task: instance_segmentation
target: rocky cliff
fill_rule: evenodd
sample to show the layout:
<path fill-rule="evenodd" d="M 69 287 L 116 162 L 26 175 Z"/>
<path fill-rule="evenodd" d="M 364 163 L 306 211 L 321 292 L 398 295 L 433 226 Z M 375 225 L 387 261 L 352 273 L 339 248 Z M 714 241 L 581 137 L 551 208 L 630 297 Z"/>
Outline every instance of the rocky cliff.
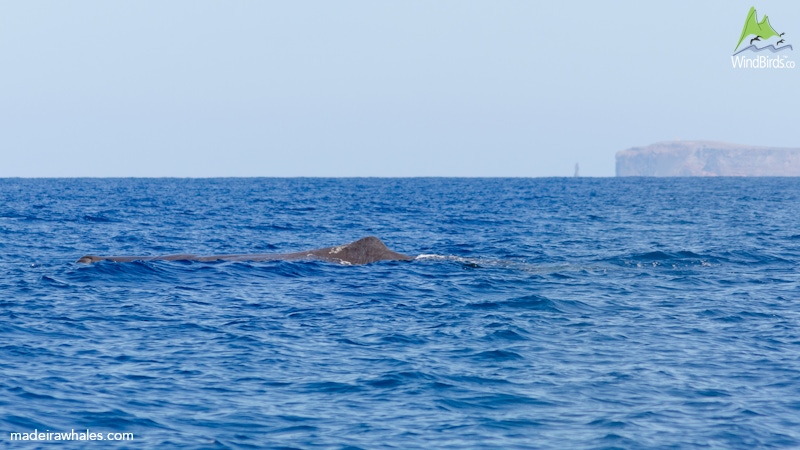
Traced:
<path fill-rule="evenodd" d="M 675 141 L 654 144 L 646 147 L 637 147 L 616 152 L 616 176 L 650 176 L 659 177 L 682 176 L 800 176 L 800 148 L 783 148 L 755 147 L 716 142 L 696 141 Z"/>

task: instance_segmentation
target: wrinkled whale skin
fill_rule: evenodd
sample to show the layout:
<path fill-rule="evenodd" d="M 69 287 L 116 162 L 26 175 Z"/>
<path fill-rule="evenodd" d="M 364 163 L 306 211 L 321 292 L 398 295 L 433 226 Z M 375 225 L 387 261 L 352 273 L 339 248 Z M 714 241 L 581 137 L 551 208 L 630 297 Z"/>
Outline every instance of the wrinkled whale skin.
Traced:
<path fill-rule="evenodd" d="M 100 261 L 130 262 L 135 261 L 168 261 L 172 260 L 201 261 L 256 261 L 317 259 L 345 264 L 352 264 L 357 265 L 386 260 L 399 261 L 408 261 L 414 259 L 410 256 L 392 251 L 377 237 L 369 236 L 348 244 L 300 252 L 285 254 L 240 254 L 201 256 L 189 254 L 181 254 L 157 256 L 103 256 L 87 255 L 80 258 L 77 263 L 92 263 Z"/>

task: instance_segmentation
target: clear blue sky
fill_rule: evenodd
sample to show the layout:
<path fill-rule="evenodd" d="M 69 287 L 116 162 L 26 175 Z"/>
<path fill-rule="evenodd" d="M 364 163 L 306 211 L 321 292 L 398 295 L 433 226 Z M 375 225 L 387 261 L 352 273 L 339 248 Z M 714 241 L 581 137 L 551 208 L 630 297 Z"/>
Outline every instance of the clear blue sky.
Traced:
<path fill-rule="evenodd" d="M 717 140 L 756 145 L 799 147 L 800 70 L 736 70 L 729 61 L 751 5 L 796 47 L 791 56 L 800 63 L 800 1 L 544 2 L 495 0 L 311 1 L 0 1 L 0 177 L 95 176 L 571 176 L 577 161 L 584 176 L 613 176 L 615 151 L 675 138 Z"/>

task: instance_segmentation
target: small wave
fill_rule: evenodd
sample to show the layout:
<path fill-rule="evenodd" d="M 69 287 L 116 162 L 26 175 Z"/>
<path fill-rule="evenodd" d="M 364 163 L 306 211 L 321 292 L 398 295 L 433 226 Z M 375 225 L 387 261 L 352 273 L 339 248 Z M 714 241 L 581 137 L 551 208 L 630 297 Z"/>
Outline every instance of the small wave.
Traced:
<path fill-rule="evenodd" d="M 745 250 L 740 250 L 730 251 L 722 253 L 725 259 L 732 263 L 750 265 L 792 263 L 792 261 L 783 257 L 786 255 L 778 255 L 768 251 L 759 251 L 749 249 Z"/>
<path fill-rule="evenodd" d="M 85 215 L 81 218 L 85 221 L 93 222 L 98 223 L 108 223 L 121 222 L 120 220 L 106 217 L 102 215 Z"/>
<path fill-rule="evenodd" d="M 654 251 L 641 254 L 634 254 L 630 257 L 634 260 L 645 261 L 664 260 L 662 261 L 672 260 L 695 259 L 708 259 L 708 258 L 690 251 L 678 251 L 674 253 L 669 253 L 661 251 Z"/>
<path fill-rule="evenodd" d="M 507 393 L 494 393 L 496 394 L 481 395 L 458 399 L 451 399 L 443 400 L 442 403 L 448 407 L 458 410 L 487 409 L 502 409 L 507 410 L 510 406 L 525 405 L 544 407 L 552 405 L 552 402 L 532 397 Z"/>
<path fill-rule="evenodd" d="M 674 252 L 656 251 L 641 253 L 634 253 L 607 258 L 601 261 L 617 266 L 631 267 L 629 266 L 642 267 L 649 266 L 658 267 L 681 268 L 695 266 L 708 267 L 725 262 L 725 259 L 720 257 L 700 254 L 689 251 L 678 251 Z"/>
<path fill-rule="evenodd" d="M 336 393 L 340 394 L 357 392 L 363 389 L 360 386 L 350 383 L 330 381 L 325 381 L 321 382 L 312 382 L 299 386 L 300 391 L 330 393 Z"/>
<path fill-rule="evenodd" d="M 389 334 L 391 335 L 384 336 L 380 338 L 381 342 L 397 344 L 413 345 L 417 345 L 424 344 L 425 340 L 415 336 L 411 336 L 400 334 Z"/>
<path fill-rule="evenodd" d="M 40 277 L 40 281 L 51 286 L 58 288 L 69 288 L 70 284 L 66 282 L 57 279 L 49 276 L 44 275 Z"/>
<path fill-rule="evenodd" d="M 427 383 L 433 380 L 433 377 L 422 372 L 416 371 L 404 371 L 402 372 L 388 373 L 376 378 L 371 379 L 365 382 L 370 386 L 383 389 L 396 387 L 407 384 L 412 384 Z"/>
<path fill-rule="evenodd" d="M 535 295 L 514 298 L 502 301 L 490 301 L 470 304 L 469 306 L 473 308 L 488 309 L 505 308 L 546 311 L 561 312 L 557 307 L 555 302 L 543 296 Z"/>
<path fill-rule="evenodd" d="M 292 224 L 286 223 L 284 224 L 262 224 L 254 225 L 246 227 L 250 230 L 261 232 L 265 232 L 282 231 L 292 230 L 297 229 Z M 272 248 L 278 248 L 275 246 L 269 246 Z"/>
<path fill-rule="evenodd" d="M 529 339 L 519 333 L 509 329 L 504 329 L 502 330 L 497 330 L 483 338 L 490 341 L 498 341 L 502 342 L 507 341 L 523 341 Z"/>
<path fill-rule="evenodd" d="M 499 309 L 503 310 L 507 309 L 531 311 L 540 311 L 560 313 L 573 312 L 584 312 L 592 309 L 591 305 L 575 300 L 553 300 L 543 296 L 535 294 L 531 294 L 523 297 L 516 297 L 500 301 L 487 301 L 468 304 L 468 307 L 480 309 Z"/>
<path fill-rule="evenodd" d="M 135 427 L 162 428 L 167 428 L 167 427 L 149 418 L 143 417 L 118 409 L 106 409 L 108 410 L 90 411 L 84 412 L 82 415 L 85 420 L 95 424 L 98 428 L 105 427 L 112 429 L 120 429 L 123 427 Z"/>
<path fill-rule="evenodd" d="M 506 350 L 492 350 L 480 352 L 472 356 L 474 359 L 492 361 L 500 361 L 511 360 L 524 359 L 522 356 L 515 352 Z"/>
<path fill-rule="evenodd" d="M 582 264 L 565 262 L 556 264 L 551 264 L 535 263 L 524 260 L 499 259 L 484 257 L 464 257 L 452 255 L 422 254 L 415 258 L 415 260 L 426 261 L 435 261 L 454 262 L 462 265 L 466 268 L 492 268 L 516 270 L 541 275 L 552 275 L 564 278 L 571 278 L 564 272 L 606 272 L 609 268 L 608 266 L 593 264 Z"/>

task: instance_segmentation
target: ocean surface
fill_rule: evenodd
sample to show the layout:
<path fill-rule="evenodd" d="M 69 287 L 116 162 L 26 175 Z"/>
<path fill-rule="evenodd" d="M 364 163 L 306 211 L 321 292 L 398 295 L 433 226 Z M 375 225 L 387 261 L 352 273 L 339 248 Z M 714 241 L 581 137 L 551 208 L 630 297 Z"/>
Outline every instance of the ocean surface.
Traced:
<path fill-rule="evenodd" d="M 800 448 L 800 178 L 588 179 L 422 179 L 0 179 L 0 448 L 202 448 L 401 449 Z M 321 261 L 75 263 L 84 254 L 117 255 L 284 253 L 342 244 L 370 235 L 378 236 L 393 250 L 419 257 L 412 261 L 350 266 Z M 11 433 L 72 432 L 103 435 L 105 442 L 19 441 Z M 132 440 L 107 440 L 129 432 Z"/>

